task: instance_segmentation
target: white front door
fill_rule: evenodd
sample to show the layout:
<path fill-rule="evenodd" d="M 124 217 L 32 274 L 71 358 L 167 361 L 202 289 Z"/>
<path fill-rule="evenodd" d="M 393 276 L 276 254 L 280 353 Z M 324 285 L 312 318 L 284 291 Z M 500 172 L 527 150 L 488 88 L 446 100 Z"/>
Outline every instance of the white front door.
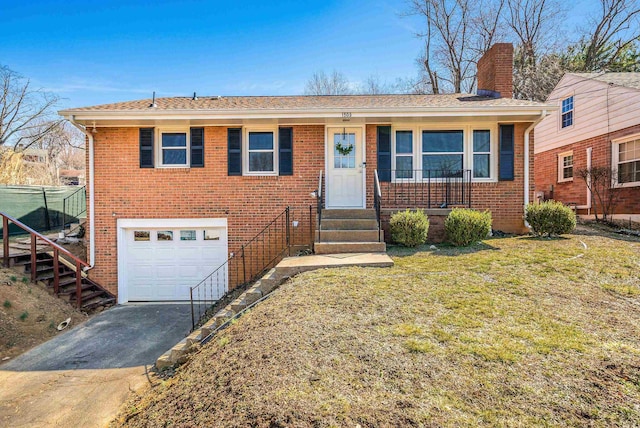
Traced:
<path fill-rule="evenodd" d="M 327 128 L 327 155 L 326 204 L 327 208 L 364 208 L 365 204 L 364 196 L 365 176 L 364 152 L 361 128 Z"/>

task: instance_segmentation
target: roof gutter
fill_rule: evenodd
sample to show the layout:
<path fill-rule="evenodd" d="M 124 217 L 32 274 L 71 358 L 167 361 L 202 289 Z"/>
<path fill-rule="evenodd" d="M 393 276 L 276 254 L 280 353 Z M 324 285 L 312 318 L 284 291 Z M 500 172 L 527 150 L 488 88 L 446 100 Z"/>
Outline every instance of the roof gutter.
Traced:
<path fill-rule="evenodd" d="M 529 195 L 530 189 L 530 152 L 529 148 L 530 144 L 530 135 L 536 125 L 540 123 L 548 114 L 547 110 L 543 110 L 539 118 L 535 121 L 525 130 L 524 137 L 524 197 L 523 214 L 525 219 L 524 223 L 526 227 L 530 229 L 530 226 L 526 220 L 526 214 L 527 206 L 530 201 Z"/>
<path fill-rule="evenodd" d="M 232 119 L 306 118 L 319 118 L 332 119 L 386 117 L 392 117 L 459 116 L 464 117 L 473 116 L 498 116 L 502 115 L 519 116 L 533 115 L 540 111 L 541 106 L 488 106 L 476 108 L 471 108 L 466 107 L 440 107 L 426 108 L 422 107 L 386 108 L 374 108 L 370 109 L 354 108 L 301 109 L 263 110 L 211 110 L 183 109 L 161 110 L 154 109 L 143 110 L 66 110 L 59 112 L 63 116 L 72 117 L 80 121 L 105 120 L 141 120 L 156 119 L 173 120 L 196 119 L 204 120 L 209 119 L 227 120 Z M 554 108 L 545 105 L 545 109 Z"/>
<path fill-rule="evenodd" d="M 89 162 L 89 222 L 89 269 L 94 268 L 95 258 L 95 222 L 94 207 L 95 203 L 94 192 L 94 138 L 92 133 L 88 131 L 85 127 L 75 122 L 75 116 L 71 115 L 66 117 L 69 122 L 83 133 L 88 138 Z"/>

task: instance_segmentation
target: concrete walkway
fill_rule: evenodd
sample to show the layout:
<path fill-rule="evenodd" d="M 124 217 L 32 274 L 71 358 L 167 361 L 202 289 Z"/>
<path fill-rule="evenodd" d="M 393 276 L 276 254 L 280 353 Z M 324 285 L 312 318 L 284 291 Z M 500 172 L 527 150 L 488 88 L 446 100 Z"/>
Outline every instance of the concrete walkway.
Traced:
<path fill-rule="evenodd" d="M 310 270 L 322 268 L 344 267 L 349 266 L 376 267 L 388 267 L 393 266 L 393 260 L 385 253 L 344 253 L 340 254 L 315 255 L 296 257 L 291 257 L 283 259 L 275 268 L 306 268 L 303 270 Z"/>
<path fill-rule="evenodd" d="M 630 222 L 640 224 L 640 214 L 613 214 L 611 216 L 614 221 L 618 222 L 624 226 L 626 226 L 629 224 L 624 224 Z M 595 215 L 579 215 L 580 218 L 587 220 L 595 220 Z"/>
<path fill-rule="evenodd" d="M 0 427 L 103 427 L 115 416 L 119 408 L 132 391 L 137 390 L 147 382 L 146 370 L 164 350 L 186 335 L 190 328 L 190 305 L 172 305 L 137 305 L 117 306 L 98 315 L 86 322 L 0 366 Z"/>

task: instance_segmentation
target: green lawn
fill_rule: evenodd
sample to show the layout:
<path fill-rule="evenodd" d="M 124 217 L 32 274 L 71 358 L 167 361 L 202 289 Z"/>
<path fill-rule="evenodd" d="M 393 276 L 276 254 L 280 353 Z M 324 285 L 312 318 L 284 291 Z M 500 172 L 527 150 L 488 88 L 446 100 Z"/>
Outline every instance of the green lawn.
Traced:
<path fill-rule="evenodd" d="M 283 426 L 358 426 L 636 426 L 640 425 L 640 240 L 583 228 L 576 234 L 553 240 L 524 237 L 496 238 L 466 249 L 421 247 L 417 250 L 390 248 L 396 266 L 388 269 L 356 268 L 322 270 L 299 275 L 204 347 L 174 378 L 164 381 L 124 407 L 116 426 Z"/>

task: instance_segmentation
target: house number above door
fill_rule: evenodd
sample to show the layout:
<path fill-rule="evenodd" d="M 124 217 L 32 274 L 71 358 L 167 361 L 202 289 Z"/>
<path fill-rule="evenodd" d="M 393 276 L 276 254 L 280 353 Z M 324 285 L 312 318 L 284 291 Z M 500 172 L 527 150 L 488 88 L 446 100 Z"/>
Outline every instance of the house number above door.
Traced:
<path fill-rule="evenodd" d="M 352 113 L 350 112 L 342 112 L 342 118 L 345 119 L 350 119 L 352 117 Z"/>

